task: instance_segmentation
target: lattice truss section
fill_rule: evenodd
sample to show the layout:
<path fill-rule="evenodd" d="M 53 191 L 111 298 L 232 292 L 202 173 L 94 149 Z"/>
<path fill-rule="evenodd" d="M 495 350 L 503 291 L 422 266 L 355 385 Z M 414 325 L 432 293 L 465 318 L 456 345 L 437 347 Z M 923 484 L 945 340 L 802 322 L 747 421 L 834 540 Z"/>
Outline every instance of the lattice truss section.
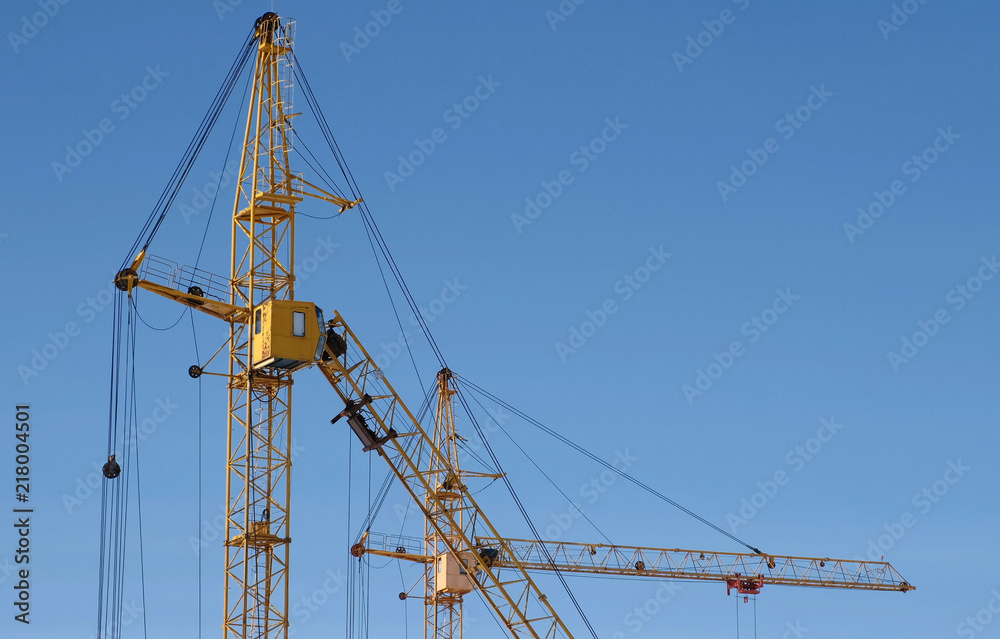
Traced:
<path fill-rule="evenodd" d="M 515 554 L 500 556 L 500 563 L 516 561 L 533 570 L 553 570 L 546 553 L 561 571 L 722 581 L 736 577 L 761 577 L 763 582 L 784 585 L 834 587 L 852 589 L 895 591 L 906 590 L 911 587 L 892 566 L 884 562 L 763 555 L 608 545 L 510 539 L 505 546 Z M 476 543 L 490 547 L 499 547 L 497 538 L 479 537 Z"/>
<path fill-rule="evenodd" d="M 292 146 L 290 127 L 293 71 L 292 34 L 294 23 L 287 21 L 279 27 L 277 19 L 260 26 L 260 39 L 245 139 L 241 160 L 239 184 L 234 210 L 233 265 L 234 304 L 253 306 L 261 298 L 290 299 L 293 279 L 294 247 L 290 239 L 294 233 L 294 205 L 302 200 L 293 186 L 294 174 L 290 171 L 289 156 Z"/>
<path fill-rule="evenodd" d="M 723 582 L 739 577 L 755 579 L 761 576 L 764 584 L 825 587 L 888 591 L 906 591 L 914 589 L 889 563 L 881 562 L 783 556 L 766 556 L 743 553 L 725 553 L 721 552 L 516 539 L 506 539 L 506 551 L 498 553 L 495 566 L 505 566 L 517 562 L 529 570 L 574 572 L 639 577 L 655 577 Z M 365 540 L 366 550 L 386 555 L 419 555 L 424 540 L 409 536 L 371 532 Z M 502 548 L 499 539 L 478 535 L 474 540 L 477 548 Z M 551 564 L 543 551 L 543 545 L 552 559 Z"/>
<path fill-rule="evenodd" d="M 489 560 L 478 554 L 468 522 L 473 522 L 493 538 L 503 539 L 464 486 L 457 487 L 461 497 L 456 503 L 444 503 L 438 496 L 433 515 L 425 501 L 426 495 L 435 495 L 451 474 L 457 476 L 449 461 L 402 401 L 339 313 L 335 312 L 334 318 L 327 324 L 343 343 L 342 353 L 327 346 L 327 360 L 318 366 L 344 403 L 346 413 L 361 414 L 369 441 L 379 442 L 370 448 L 383 457 L 436 532 L 445 549 L 457 558 L 470 555 L 475 556 L 477 589 L 514 636 L 554 638 L 572 636 L 513 552 L 502 540 L 499 545 L 514 561 L 502 569 L 492 566 Z"/>
<path fill-rule="evenodd" d="M 291 421 L 291 374 L 272 368 L 252 368 L 253 338 L 246 322 L 233 322 L 230 336 L 229 381 L 229 439 L 228 443 L 225 620 L 225 637 L 274 639 L 287 636 L 288 584 Z M 292 174 L 289 168 L 292 60 L 292 23 L 281 24 L 275 14 L 266 14 L 258 23 L 257 55 L 233 217 L 230 303 L 250 311 L 267 300 L 294 300 L 294 205 L 302 199 L 293 193 Z"/>

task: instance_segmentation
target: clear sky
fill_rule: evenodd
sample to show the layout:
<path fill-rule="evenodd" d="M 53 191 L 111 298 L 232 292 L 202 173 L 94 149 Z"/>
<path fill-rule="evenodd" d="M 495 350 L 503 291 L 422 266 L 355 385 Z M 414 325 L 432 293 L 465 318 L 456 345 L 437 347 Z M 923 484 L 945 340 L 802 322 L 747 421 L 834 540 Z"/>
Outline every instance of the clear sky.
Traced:
<path fill-rule="evenodd" d="M 273 10 L 297 20 L 297 53 L 361 189 L 451 368 L 608 460 L 629 459 L 629 473 L 769 553 L 846 558 L 884 555 L 917 590 L 905 594 L 766 587 L 755 604 L 759 637 L 1000 637 L 997 391 L 1000 225 L 996 216 L 998 9 L 995 4 L 918 0 L 606 2 L 594 0 L 482 3 L 375 0 L 333 3 L 277 1 Z M 165 3 L 10 0 L 2 15 L 4 179 L 0 258 L 6 294 L 0 475 L 8 478 L 0 532 L 0 601 L 13 602 L 15 405 L 31 406 L 31 625 L 17 623 L 12 603 L 0 603 L 0 637 L 86 639 L 96 630 L 100 497 L 88 487 L 105 452 L 111 337 L 110 282 L 192 136 L 247 32 L 271 0 L 181 0 Z M 224 496 L 225 390 L 217 378 L 204 379 L 203 505 L 198 515 L 198 386 L 185 372 L 196 359 L 187 317 L 172 330 L 138 332 L 139 415 L 151 431 L 141 444 L 148 637 L 197 636 L 199 562 L 190 541 L 204 533 L 202 630 L 205 637 L 220 636 L 224 555 L 212 529 Z M 355 440 L 328 420 L 341 408 L 316 370 L 296 377 L 292 620 L 297 638 L 342 636 L 345 626 L 347 550 L 368 507 L 368 470 Z M 504 426 L 602 531 L 567 515 L 571 506 L 503 436 L 492 442 L 539 529 L 556 539 L 736 551 L 737 544 L 628 485 L 601 481 L 602 469 L 513 418 Z M 422 396 L 357 214 L 331 219 L 299 219 L 297 296 L 340 311 L 409 403 Z M 726 637 L 753 636 L 754 606 L 726 596 L 723 585 L 573 578 L 569 581 L 600 637 Z M 232 131 L 242 114 L 230 104 L 150 252 L 181 264 L 194 263 Z M 419 578 L 414 568 L 374 561 L 370 587 L 373 636 L 421 636 L 421 605 L 396 598 Z M 232 179 L 225 176 L 200 266 L 226 272 Z M 479 494 L 502 533 L 515 537 L 529 534 L 498 483 Z M 502 636 L 480 601 L 467 607 L 467 636 Z M 374 528 L 397 533 L 406 497 L 397 487 Z M 577 637 L 587 632 L 554 580 L 540 579 Z M 145 297 L 144 318 L 155 327 L 170 326 L 181 310 Z M 403 315 L 424 385 L 438 366 Z M 198 317 L 200 352 L 214 352 L 225 335 L 216 321 Z M 132 541 L 126 602 L 140 602 Z M 300 137 L 317 152 L 322 141 L 303 116 Z M 301 213 L 329 215 L 322 203 L 307 202 Z M 467 418 L 459 417 L 460 434 L 476 440 Z M 412 513 L 401 528 L 421 534 Z M 386 471 L 375 458 L 374 484 Z M 124 635 L 142 636 L 138 620 Z"/>

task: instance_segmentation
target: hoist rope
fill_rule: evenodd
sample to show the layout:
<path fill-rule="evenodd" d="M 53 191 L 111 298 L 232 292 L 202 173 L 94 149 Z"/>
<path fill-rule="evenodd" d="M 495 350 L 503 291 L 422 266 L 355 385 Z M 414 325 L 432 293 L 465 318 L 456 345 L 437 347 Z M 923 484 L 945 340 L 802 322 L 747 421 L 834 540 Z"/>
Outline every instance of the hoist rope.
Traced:
<path fill-rule="evenodd" d="M 368 632 L 370 616 L 370 609 L 371 595 L 369 586 L 370 582 L 371 568 L 370 561 L 364 561 L 365 581 L 365 585 L 362 591 L 364 600 L 363 616 L 365 631 L 365 637 L 368 637 Z M 373 459 L 373 455 L 367 455 L 368 465 L 368 476 L 367 480 L 368 494 L 368 504 L 369 512 L 371 509 L 371 499 Z"/>
<path fill-rule="evenodd" d="M 562 496 L 569 504 L 573 505 L 580 514 L 598 533 L 604 540 L 613 545 L 611 541 L 607 536 L 586 514 L 582 508 L 576 507 L 575 503 L 569 497 L 534 460 L 524 449 L 497 420 L 493 420 L 504 434 L 524 456 Z M 488 414 L 488 412 L 475 396 L 471 397 L 481 409 Z"/>
<path fill-rule="evenodd" d="M 409 639 L 408 612 L 408 597 L 402 599 L 403 604 L 404 632 L 404 639 Z M 406 586 L 402 571 L 402 562 L 398 561 L 396 563 L 398 569 L 401 582 L 401 592 L 406 592 Z"/>
<path fill-rule="evenodd" d="M 441 367 L 447 367 L 444 356 L 430 332 L 429 328 L 391 253 L 379 228 L 374 219 L 366 202 L 363 201 L 357 206 L 368 229 L 370 227 L 371 237 L 380 250 L 416 321 Z M 295 74 L 302 88 L 307 104 L 312 111 L 320 130 L 338 165 L 350 191 L 350 198 L 354 200 L 361 198 L 359 187 L 343 155 L 307 78 L 300 62 L 293 54 Z"/>
<path fill-rule="evenodd" d="M 256 40 L 256 24 L 248 34 L 238 54 L 193 137 L 136 239 L 119 269 L 124 269 L 132 263 L 138 253 L 148 248 L 163 222 L 173 202 L 176 198 L 187 176 L 194 164 L 230 96 L 252 53 Z"/>
<path fill-rule="evenodd" d="M 198 385 L 198 422 L 197 431 L 198 443 L 197 498 L 198 506 L 197 510 L 196 537 L 198 541 L 197 561 L 198 567 L 198 638 L 202 638 L 202 618 L 203 612 L 202 589 L 203 574 L 202 541 L 203 486 L 203 411 L 202 394 L 203 388 L 201 376 L 197 379 Z M 195 353 L 195 362 L 201 362 L 198 344 L 194 314 L 190 315 L 192 334 L 192 341 Z"/>
<path fill-rule="evenodd" d="M 460 449 L 465 452 L 477 462 L 493 474 L 499 474 L 498 470 L 494 468 L 477 454 L 467 442 L 460 440 L 456 443 Z"/>
<path fill-rule="evenodd" d="M 135 305 L 135 314 L 139 321 L 149 329 L 157 331 L 168 331 L 176 327 L 186 314 L 190 311 L 190 307 L 183 308 L 178 318 L 168 326 L 162 328 L 150 325 L 141 315 L 138 310 L 136 303 Z"/>
<path fill-rule="evenodd" d="M 456 395 L 470 419 L 486 450 L 495 466 L 502 474 L 501 478 L 508 490 L 517 508 L 530 529 L 535 539 L 541 539 L 541 535 L 515 491 L 507 473 L 505 473 L 485 434 L 468 404 L 460 386 L 456 391 Z M 586 615 L 582 607 L 569 586 L 562 571 L 558 568 L 547 547 L 543 544 L 539 547 L 556 575 L 584 623 L 593 637 L 597 639 L 597 634 Z"/>
<path fill-rule="evenodd" d="M 347 487 L 347 515 L 346 519 L 348 540 L 350 539 L 352 528 L 351 522 L 352 518 L 353 473 L 353 449 L 352 442 L 349 441 L 347 447 L 348 462 L 347 467 L 348 478 Z M 353 571 L 348 569 L 347 599 L 346 603 L 345 628 L 345 637 L 349 639 L 353 636 L 353 619 L 355 594 L 353 580 Z"/>
<path fill-rule="evenodd" d="M 137 504 L 137 518 L 139 546 L 140 575 L 142 607 L 143 637 L 147 636 L 147 608 L 145 581 L 144 549 L 142 519 L 141 496 L 140 469 L 138 445 L 138 440 L 136 440 L 135 453 L 136 502 Z"/>
<path fill-rule="evenodd" d="M 293 150 L 305 164 L 312 169 L 319 181 L 337 196 L 342 198 L 347 199 L 342 190 L 322 165 L 320 161 L 308 146 L 302 137 L 296 135 Z M 340 216 L 340 211 L 329 217 L 324 218 L 316 217 L 316 219 L 329 219 Z M 300 147 L 305 150 L 309 157 L 305 157 L 299 149 Z M 290 127 L 295 131 L 290 121 Z M 312 162 L 308 159 L 311 158 Z"/>
<path fill-rule="evenodd" d="M 456 379 L 470 388 L 510 411 L 532 425 L 601 465 L 637 486 L 704 524 L 708 526 L 759 555 L 764 554 L 760 550 L 735 536 L 654 489 L 648 485 L 606 461 L 519 410 L 465 378 L 456 374 Z"/>
<path fill-rule="evenodd" d="M 364 224 L 371 248 L 376 261 L 383 284 L 393 310 L 394 317 L 400 330 L 400 335 L 406 349 L 420 388 L 426 395 L 427 391 L 424 387 L 409 341 L 406 337 L 395 302 L 387 282 L 378 253 L 373 242 L 372 231 L 366 218 Z"/>
<path fill-rule="evenodd" d="M 303 89 L 307 105 L 310 108 L 324 138 L 333 155 L 350 190 L 350 196 L 344 193 L 310 148 L 300 137 L 296 138 L 295 151 L 314 172 L 319 180 L 332 192 L 342 198 L 354 200 L 361 199 L 360 191 L 342 154 L 309 83 L 299 61 L 295 58 L 294 73 Z M 414 317 L 435 353 L 439 362 L 444 366 L 442 357 L 428 330 L 427 325 L 402 278 L 374 220 L 371 215 L 366 203 L 362 201 L 359 208 L 369 242 L 400 333 L 404 337 L 403 342 L 421 390 L 426 392 L 409 341 L 405 338 L 405 334 L 394 297 L 389 287 L 382 263 L 383 258 L 401 289 Z M 331 219 L 339 214 L 325 218 L 302 214 L 317 219 Z M 306 154 L 298 150 L 300 146 Z"/>
<path fill-rule="evenodd" d="M 562 436 L 463 378 L 472 389 L 498 403 L 540 429 L 646 491 L 757 554 L 764 554 L 760 550 L 744 541 L 651 487 Z M 446 361 L 416 303 L 366 203 L 362 202 L 359 206 L 370 241 L 374 240 L 401 290 L 440 366 L 447 367 Z M 296 72 L 304 91 L 306 99 L 313 111 L 322 132 L 350 188 L 352 197 L 357 198 L 360 192 L 352 174 L 324 117 L 300 64 L 296 58 Z M 477 424 L 477 429 L 495 463 L 499 464 Z M 383 281 L 392 301 L 381 265 L 376 255 Z M 527 513 L 513 495 L 526 519 Z M 508 488 L 513 494 L 513 490 L 505 476 Z M 529 524 L 537 536 L 537 532 L 528 518 Z M 307 148 L 307 152 L 315 159 L 315 155 Z M 459 397 L 464 402 L 464 398 L 460 392 Z M 395 313 L 395 303 L 391 302 Z M 466 404 L 466 411 L 471 413 Z"/>
<path fill-rule="evenodd" d="M 233 128 L 227 148 L 219 178 L 221 184 L 216 186 L 211 205 L 200 244 L 197 256 L 194 265 L 195 271 L 198 268 L 216 206 L 223 176 L 227 175 L 227 170 L 230 154 L 231 154 L 236 133 L 242 120 L 242 115 L 253 76 L 247 73 L 247 79 L 239 107 L 237 110 Z"/>
<path fill-rule="evenodd" d="M 138 415 L 135 366 L 137 317 L 133 301 L 116 295 L 114 305 L 111 378 L 109 402 L 108 445 L 108 468 L 113 458 L 118 466 L 118 474 L 104 477 L 102 481 L 101 535 L 99 567 L 98 622 L 98 638 L 103 639 L 118 639 L 126 623 L 123 618 L 124 613 L 125 563 L 129 521 L 129 499 L 132 488 L 133 466 L 136 492 L 139 556 L 139 575 L 142 603 L 142 635 L 146 636 L 147 628 L 145 574 L 138 444 Z M 128 624 L 138 620 L 130 619 Z"/>
<path fill-rule="evenodd" d="M 389 249 L 385 240 L 366 203 L 362 201 L 358 206 L 371 240 L 375 242 L 381 252 L 426 340 L 442 368 L 447 368 L 447 363 L 426 322 Z M 351 171 L 342 154 L 302 68 L 301 63 L 295 58 L 295 73 L 303 90 L 306 101 L 312 110 L 320 129 L 350 189 L 353 199 L 360 199 L 360 191 Z M 554 569 L 559 579 L 591 634 L 596 638 L 596 633 L 561 572 Z M 496 468 L 502 471 L 499 461 L 486 440 L 485 436 L 460 391 L 458 395 L 485 445 L 488 453 Z M 537 538 L 538 532 L 526 510 L 514 491 L 508 477 L 505 473 L 502 478 L 523 517 Z M 550 564 L 555 568 L 555 563 L 552 558 L 547 556 Z M 547 549 L 542 549 L 548 555 Z"/>
<path fill-rule="evenodd" d="M 120 629 L 119 613 L 121 609 L 121 598 L 119 594 L 119 562 L 121 557 L 123 510 L 121 485 L 127 482 L 129 466 L 127 455 L 121 459 L 119 478 L 113 479 L 103 478 L 101 517 L 102 527 L 99 564 L 98 635 L 99 639 L 113 639 L 119 635 Z M 114 305 L 111 380 L 111 391 L 109 399 L 108 450 L 109 459 L 117 451 L 118 439 L 119 413 L 121 401 L 120 384 L 120 359 L 125 348 L 122 337 L 128 333 L 123 329 L 124 315 L 120 296 L 115 296 Z"/>

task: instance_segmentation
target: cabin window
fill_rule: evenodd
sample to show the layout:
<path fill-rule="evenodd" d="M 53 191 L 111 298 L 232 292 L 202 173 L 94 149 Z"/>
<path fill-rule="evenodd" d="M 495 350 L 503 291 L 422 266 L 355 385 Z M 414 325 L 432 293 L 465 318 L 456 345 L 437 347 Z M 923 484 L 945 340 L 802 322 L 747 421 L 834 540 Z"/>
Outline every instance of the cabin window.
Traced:
<path fill-rule="evenodd" d="M 293 311 L 293 326 L 292 328 L 293 336 L 301 337 L 305 337 L 305 313 L 303 312 Z"/>
<path fill-rule="evenodd" d="M 255 313 L 254 326 L 254 334 L 261 334 L 261 322 L 262 310 L 258 308 Z"/>

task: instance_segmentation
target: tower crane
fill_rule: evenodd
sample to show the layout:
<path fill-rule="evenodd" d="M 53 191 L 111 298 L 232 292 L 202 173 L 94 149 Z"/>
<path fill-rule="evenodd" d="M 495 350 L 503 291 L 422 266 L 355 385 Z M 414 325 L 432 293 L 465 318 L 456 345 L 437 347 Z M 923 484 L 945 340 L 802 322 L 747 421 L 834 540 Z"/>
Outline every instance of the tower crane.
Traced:
<path fill-rule="evenodd" d="M 486 575 L 504 571 L 509 575 L 538 571 L 725 582 L 728 593 L 735 589 L 739 594 L 759 594 L 764 584 L 905 592 L 915 589 L 887 562 L 645 547 L 504 538 L 489 534 L 445 535 L 452 541 L 472 540 L 457 553 L 446 554 L 436 542 L 440 533 L 428 530 L 424 539 L 367 532 L 351 549 L 351 555 L 361 558 L 365 553 L 424 564 L 426 637 L 461 637 L 461 595 L 472 591 Z M 438 399 L 433 435 L 426 445 L 433 451 L 443 451 L 452 464 L 449 469 L 435 472 L 429 464 L 427 474 L 438 482 L 427 486 L 423 499 L 425 517 L 447 524 L 461 521 L 441 516 L 440 507 L 449 507 L 460 514 L 469 511 L 461 496 L 470 494 L 463 478 L 484 474 L 461 471 L 455 443 L 461 438 L 455 431 L 453 373 L 445 368 L 437 375 Z M 514 636 L 562 636 L 543 634 L 531 623 L 526 634 L 508 624 Z M 540 629 L 556 630 L 556 623 Z M 485 520 L 485 515 L 475 508 L 476 514 Z M 423 433 L 416 421 L 413 427 Z"/>
<path fill-rule="evenodd" d="M 185 271 L 147 253 L 149 240 L 115 279 L 116 286 L 130 297 L 142 288 L 224 321 L 229 327 L 229 338 L 212 358 L 189 368 L 189 376 L 221 375 L 228 387 L 228 439 L 226 491 L 224 637 L 288 638 L 292 413 L 292 377 L 300 370 L 314 366 L 328 380 L 343 407 L 331 421 L 348 425 L 366 451 L 381 457 L 424 516 L 425 536 L 419 543 L 388 548 L 372 536 L 352 551 L 385 554 L 424 563 L 427 636 L 460 637 L 462 596 L 477 590 L 513 637 L 573 637 L 531 574 L 538 570 L 719 580 L 741 592 L 758 592 L 764 583 L 902 591 L 913 589 L 886 563 L 516 540 L 503 536 L 474 498 L 464 480 L 477 475 L 460 469 L 452 403 L 453 375 L 447 368 L 438 374 L 438 407 L 433 431 L 428 432 L 414 416 L 337 310 L 328 321 L 316 303 L 294 299 L 295 207 L 308 196 L 330 203 L 344 212 L 363 202 L 337 196 L 304 180 L 290 168 L 293 70 L 292 25 L 267 12 L 255 24 L 250 45 L 255 63 L 231 226 L 230 275 L 225 281 L 194 270 Z M 224 351 L 223 373 L 206 369 Z"/>
<path fill-rule="evenodd" d="M 254 56 L 253 78 L 232 218 L 230 275 L 225 284 L 200 272 L 190 272 L 183 278 L 163 260 L 147 256 L 145 247 L 116 278 L 117 287 L 131 296 L 136 288 L 149 290 L 229 323 L 225 377 L 228 385 L 228 439 L 225 536 L 226 570 L 224 636 L 228 639 L 287 637 L 289 590 L 288 572 L 291 535 L 290 503 L 292 374 L 320 357 L 326 340 L 322 310 L 312 303 L 295 301 L 295 206 L 307 196 L 331 203 L 343 211 L 358 204 L 322 190 L 293 173 L 288 162 L 292 143 L 290 124 L 293 75 L 292 22 L 282 23 L 275 13 L 267 13 L 257 20 L 247 54 Z M 195 365 L 188 370 L 192 377 L 201 376 L 204 367 Z M 181 278 L 193 283 L 185 289 L 176 288 Z"/>

